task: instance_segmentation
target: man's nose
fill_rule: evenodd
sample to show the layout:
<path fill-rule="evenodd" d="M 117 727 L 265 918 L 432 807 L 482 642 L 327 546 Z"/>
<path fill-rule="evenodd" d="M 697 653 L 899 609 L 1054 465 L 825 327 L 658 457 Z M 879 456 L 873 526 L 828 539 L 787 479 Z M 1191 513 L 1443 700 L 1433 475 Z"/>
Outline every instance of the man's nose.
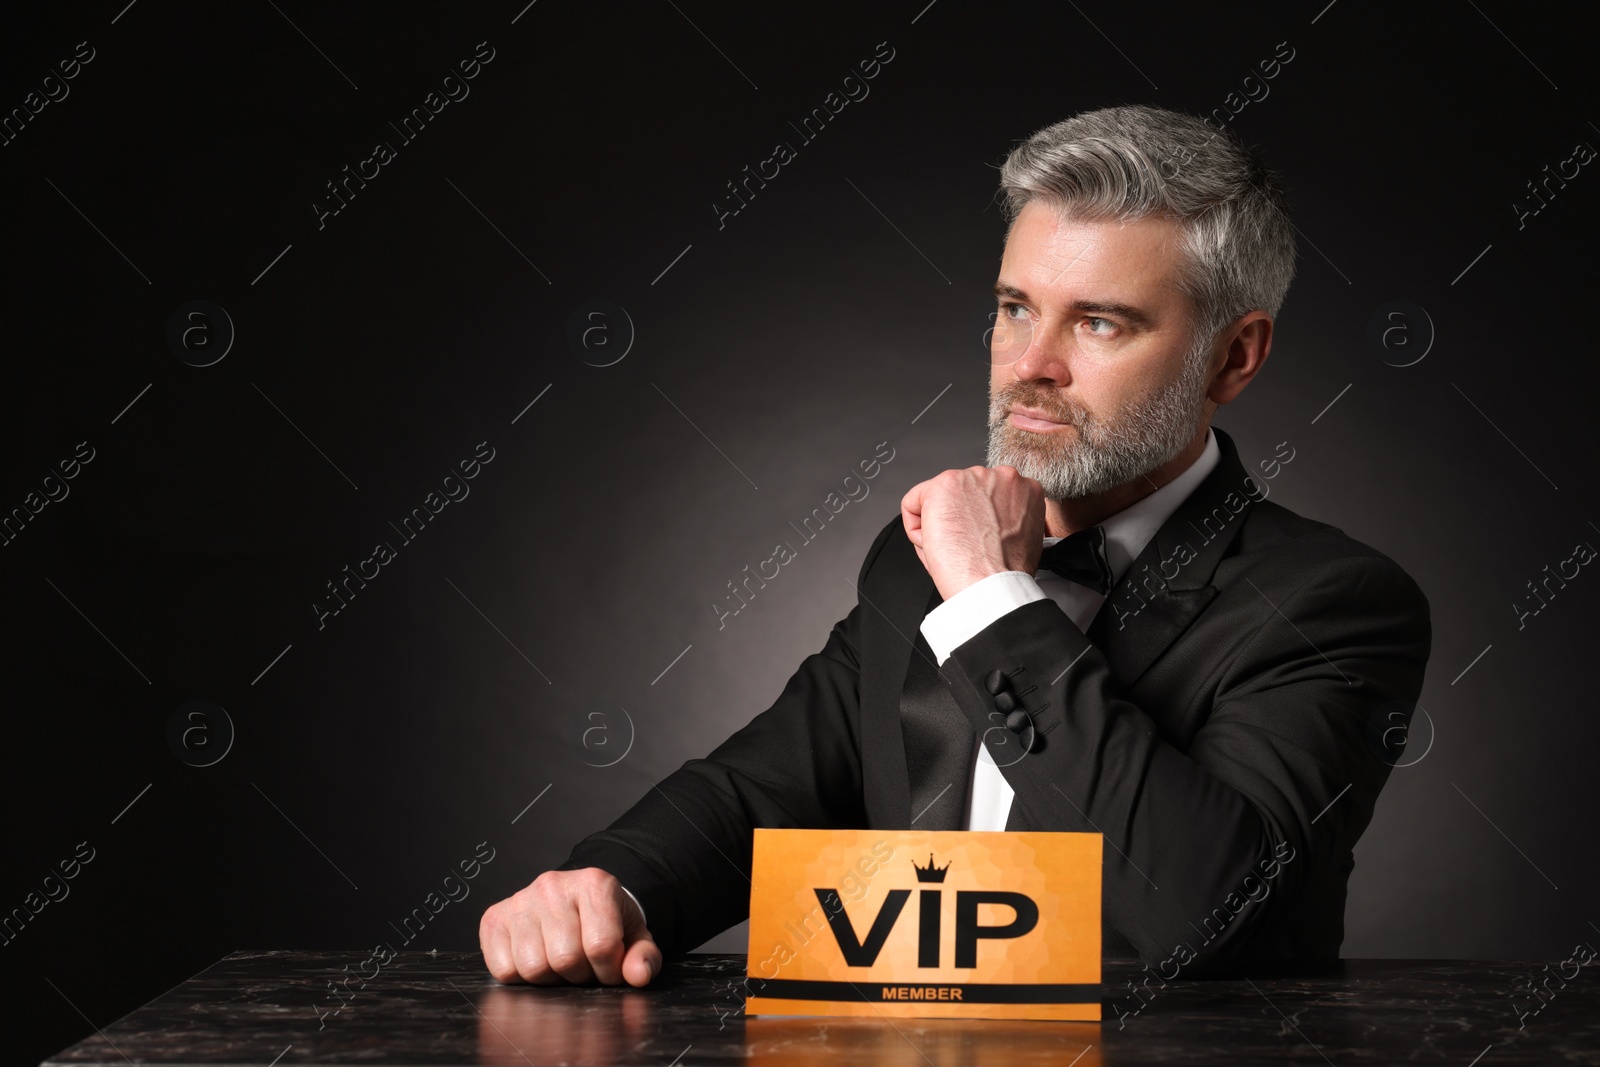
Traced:
<path fill-rule="evenodd" d="M 1069 345 L 1036 325 L 1030 332 L 1020 337 L 1010 359 L 1001 359 L 1003 363 L 1008 361 L 1017 379 L 1025 381 L 1047 379 L 1063 385 L 1070 380 Z"/>

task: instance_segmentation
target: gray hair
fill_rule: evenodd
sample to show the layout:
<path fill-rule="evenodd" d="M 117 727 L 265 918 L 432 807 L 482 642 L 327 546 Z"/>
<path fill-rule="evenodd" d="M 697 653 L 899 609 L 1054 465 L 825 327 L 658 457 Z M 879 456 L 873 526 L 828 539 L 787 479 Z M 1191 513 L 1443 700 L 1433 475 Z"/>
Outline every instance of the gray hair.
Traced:
<path fill-rule="evenodd" d="M 1038 197 L 1067 216 L 1086 221 L 1134 221 L 1153 216 L 1173 219 L 1182 228 L 1184 260 L 1179 285 L 1195 303 L 1194 345 L 1204 351 L 1224 328 L 1249 311 L 1262 309 L 1275 319 L 1294 274 L 1295 232 L 1289 218 L 1287 200 L 1276 177 L 1257 150 L 1247 147 L 1236 132 L 1184 113 L 1140 105 L 1094 109 L 1042 129 L 1014 148 L 1001 168 L 1000 185 L 1006 197 L 1007 236 L 1025 204 Z"/>

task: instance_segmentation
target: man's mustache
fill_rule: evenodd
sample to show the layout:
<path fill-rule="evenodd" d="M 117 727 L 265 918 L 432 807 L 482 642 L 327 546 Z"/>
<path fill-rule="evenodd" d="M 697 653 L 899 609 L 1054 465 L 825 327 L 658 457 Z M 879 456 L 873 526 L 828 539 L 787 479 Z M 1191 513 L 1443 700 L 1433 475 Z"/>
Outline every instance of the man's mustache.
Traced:
<path fill-rule="evenodd" d="M 1026 398 L 1013 396 L 999 401 L 996 421 L 1002 421 L 1011 407 L 1018 406 L 1045 413 L 1052 420 L 1072 425 L 1079 425 L 1085 421 L 1085 414 L 1081 409 L 1061 408 L 1052 400 L 1044 398 Z"/>

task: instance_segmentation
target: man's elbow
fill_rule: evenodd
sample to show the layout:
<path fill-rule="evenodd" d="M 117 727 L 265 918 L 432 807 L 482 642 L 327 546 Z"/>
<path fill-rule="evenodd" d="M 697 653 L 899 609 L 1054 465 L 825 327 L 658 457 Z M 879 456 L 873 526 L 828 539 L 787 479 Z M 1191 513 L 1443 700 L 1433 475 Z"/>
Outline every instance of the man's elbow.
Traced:
<path fill-rule="evenodd" d="M 1251 913 L 1252 904 L 1236 914 L 1223 905 L 1201 920 L 1194 936 L 1164 950 L 1155 952 L 1140 950 L 1140 962 L 1165 979 L 1184 978 L 1199 979 L 1235 976 L 1247 970 L 1284 961 L 1275 946 L 1270 918 L 1259 911 Z"/>

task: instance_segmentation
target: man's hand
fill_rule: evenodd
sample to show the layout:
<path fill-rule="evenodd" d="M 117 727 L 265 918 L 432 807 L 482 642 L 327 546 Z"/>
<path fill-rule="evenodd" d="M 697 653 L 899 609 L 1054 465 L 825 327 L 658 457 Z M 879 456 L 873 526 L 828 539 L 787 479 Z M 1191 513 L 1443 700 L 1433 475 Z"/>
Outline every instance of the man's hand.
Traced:
<path fill-rule="evenodd" d="M 1013 466 L 1004 465 L 991 468 L 980 466 L 948 470 L 913 487 L 901 500 L 902 517 L 908 536 L 944 600 L 984 577 L 1010 569 L 1034 573 L 1042 554 L 1045 531 L 1045 500 L 1040 482 L 1021 476 Z"/>
<path fill-rule="evenodd" d="M 551 985 L 563 982 L 582 983 L 597 979 L 601 984 L 644 986 L 662 969 L 662 955 L 646 927 L 641 911 L 613 875 L 596 867 L 570 871 L 546 871 L 520 892 L 487 908 L 480 922 L 480 944 L 487 968 L 498 981 Z"/>

